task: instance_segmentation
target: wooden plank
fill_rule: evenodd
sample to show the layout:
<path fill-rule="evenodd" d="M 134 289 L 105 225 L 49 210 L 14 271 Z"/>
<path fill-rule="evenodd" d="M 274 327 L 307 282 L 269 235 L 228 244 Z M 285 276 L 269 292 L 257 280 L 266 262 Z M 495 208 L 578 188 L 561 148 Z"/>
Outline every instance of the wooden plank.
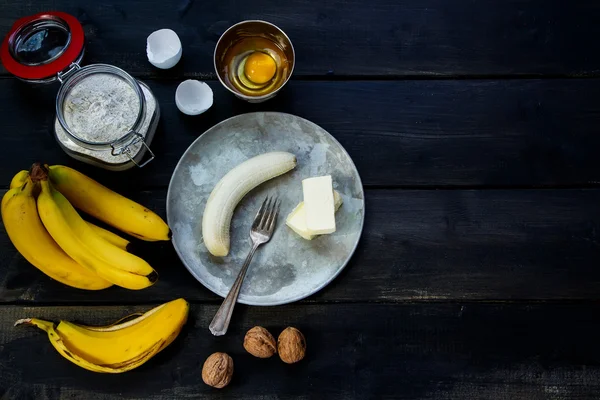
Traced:
<path fill-rule="evenodd" d="M 206 129 L 231 116 L 254 111 L 280 111 L 299 115 L 324 127 L 342 143 L 355 162 L 365 185 L 417 187 L 426 186 L 554 186 L 597 185 L 600 181 L 600 160 L 595 152 L 600 146 L 597 123 L 600 117 L 600 80 L 416 81 L 392 82 L 294 82 L 274 100 L 256 106 L 241 102 L 214 82 L 215 104 L 207 114 L 196 117 L 183 116 L 174 105 L 175 81 L 149 82 L 160 102 L 162 122 L 152 147 L 158 158 L 142 170 L 137 169 L 121 173 L 110 173 L 72 160 L 60 150 L 53 136 L 55 85 L 36 89 L 14 79 L 0 79 L 0 104 L 4 105 L 2 140 L 0 151 L 0 182 L 7 184 L 14 173 L 40 160 L 54 164 L 65 163 L 75 166 L 115 189 L 136 191 L 168 185 L 172 172 L 185 149 Z"/>
<path fill-rule="evenodd" d="M 379 304 L 344 304 L 269 307 L 240 307 L 226 336 L 218 338 L 212 337 L 207 327 L 216 309 L 215 305 L 192 304 L 190 322 L 175 343 L 139 369 L 120 375 L 97 374 L 81 369 L 64 359 L 53 349 L 44 333 L 32 327 L 12 327 L 17 318 L 32 316 L 54 320 L 63 319 L 75 320 L 89 324 L 106 324 L 134 311 L 146 310 L 150 307 L 0 307 L 0 396 L 5 399 L 31 398 L 49 400 L 78 398 L 95 399 L 127 398 L 132 399 L 229 398 L 262 399 L 318 398 L 339 399 L 478 399 L 594 399 L 600 389 L 599 345 L 598 305 L 440 304 L 387 305 Z M 276 336 L 287 325 L 297 326 L 306 336 L 307 352 L 306 359 L 295 365 L 285 365 L 276 357 L 266 360 L 256 359 L 245 352 L 242 343 L 245 331 L 255 325 L 265 326 Z M 234 358 L 235 370 L 231 385 L 220 392 L 205 386 L 201 380 L 201 368 L 206 357 L 217 350 L 226 352 Z"/>
<path fill-rule="evenodd" d="M 479 191 L 457 190 L 436 191 L 410 190 L 367 190 L 366 195 L 366 222 L 361 242 L 354 257 L 346 269 L 333 283 L 316 295 L 309 298 L 307 302 L 370 301 L 402 302 L 407 301 L 563 299 L 597 299 L 600 292 L 599 243 L 600 221 L 600 189 L 581 190 L 493 190 Z M 15 251 L 4 232 L 0 232 L 0 302 L 68 304 L 89 303 L 115 304 L 166 301 L 175 293 L 195 301 L 221 302 L 219 298 L 193 279 L 179 260 L 170 243 L 140 245 L 135 252 L 147 259 L 159 271 L 160 281 L 151 288 L 139 292 L 113 288 L 100 292 L 89 292 L 73 289 L 52 281 L 31 266 Z M 132 194 L 133 198 L 164 215 L 165 190 Z M 285 226 L 280 234 L 291 234 Z"/>
<path fill-rule="evenodd" d="M 514 75 L 526 74 L 597 75 L 600 58 L 584 38 L 599 37 L 600 31 L 597 22 L 600 17 L 600 4 L 582 0 L 572 1 L 566 6 L 541 0 L 504 2 L 489 0 L 475 2 L 466 0 L 449 3 L 443 0 L 378 0 L 367 3 L 357 0 L 337 0 L 317 3 L 306 0 L 294 0 L 278 3 L 261 0 L 246 3 L 232 0 L 210 4 L 185 0 L 175 3 L 162 1 L 90 2 L 83 4 L 75 0 L 44 0 L 33 2 L 5 2 L 0 20 L 0 32 L 6 33 L 17 18 L 48 10 L 62 10 L 75 15 L 84 25 L 87 47 L 86 63 L 107 63 L 116 65 L 136 74 L 163 77 L 214 77 L 213 52 L 218 37 L 231 25 L 245 19 L 264 19 L 279 25 L 292 39 L 297 55 L 296 76 L 345 76 L 350 75 L 399 76 Z M 150 65 L 145 56 L 146 38 L 152 31 L 166 27 L 174 29 L 183 42 L 183 59 L 177 67 L 169 71 L 160 71 Z"/>

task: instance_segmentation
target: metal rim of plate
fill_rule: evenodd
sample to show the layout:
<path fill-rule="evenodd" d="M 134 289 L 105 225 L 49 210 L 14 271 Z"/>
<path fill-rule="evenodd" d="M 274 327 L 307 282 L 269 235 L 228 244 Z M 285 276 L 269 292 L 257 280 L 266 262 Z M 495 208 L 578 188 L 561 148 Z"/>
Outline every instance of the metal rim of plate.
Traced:
<path fill-rule="evenodd" d="M 336 145 L 347 158 L 353 169 L 362 192 L 362 204 L 360 224 L 357 237 L 348 255 L 336 271 L 319 285 L 311 290 L 296 296 L 280 301 L 276 301 L 268 303 L 259 303 L 245 300 L 241 294 L 237 302 L 241 304 L 256 306 L 274 306 L 292 303 L 301 300 L 318 292 L 331 283 L 345 268 L 354 254 L 361 239 L 364 226 L 365 214 L 365 203 L 364 190 L 360 175 L 351 157 L 337 139 L 324 129 L 318 125 L 306 119 L 292 114 L 277 112 L 253 112 L 238 115 L 228 118 L 214 125 L 208 129 L 192 142 L 182 155 L 174 170 L 170 180 L 167 194 L 166 205 L 167 221 L 170 227 L 172 223 L 169 203 L 171 203 L 173 182 L 187 154 L 195 147 L 199 145 L 210 132 L 230 123 L 234 120 L 248 117 L 260 114 L 279 115 L 295 118 L 315 127 L 327 134 L 329 139 Z M 224 293 L 217 292 L 203 277 L 187 264 L 181 250 L 178 246 L 174 236 L 172 242 L 176 252 L 181 261 L 194 278 L 210 291 L 223 298 L 227 295 L 230 285 Z M 286 216 L 280 216 L 281 221 Z"/>

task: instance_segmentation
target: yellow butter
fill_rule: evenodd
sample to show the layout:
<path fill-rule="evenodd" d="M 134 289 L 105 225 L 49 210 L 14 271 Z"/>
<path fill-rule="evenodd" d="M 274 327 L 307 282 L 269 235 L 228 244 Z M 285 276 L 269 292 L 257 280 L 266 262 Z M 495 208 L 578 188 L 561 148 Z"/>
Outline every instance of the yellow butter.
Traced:
<path fill-rule="evenodd" d="M 331 175 L 319 176 L 302 180 L 306 225 L 311 234 L 328 234 L 336 231 L 335 216 L 333 193 L 332 179 Z"/>
<path fill-rule="evenodd" d="M 300 202 L 292 211 L 286 218 L 286 225 L 299 235 L 305 239 L 310 240 L 314 239 L 317 235 L 311 233 L 308 229 L 306 225 L 306 216 L 305 212 L 304 202 Z M 341 206 L 343 202 L 341 195 L 336 191 L 334 189 L 333 193 L 334 203 L 334 208 L 336 212 Z"/>

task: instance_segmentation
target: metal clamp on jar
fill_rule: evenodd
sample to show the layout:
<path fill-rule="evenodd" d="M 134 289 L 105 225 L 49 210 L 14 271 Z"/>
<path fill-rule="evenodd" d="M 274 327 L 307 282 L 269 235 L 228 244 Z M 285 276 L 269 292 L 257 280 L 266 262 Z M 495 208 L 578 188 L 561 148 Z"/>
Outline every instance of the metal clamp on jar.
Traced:
<path fill-rule="evenodd" d="M 18 20 L 4 40 L 0 49 L 0 58 L 6 69 L 20 79 L 34 83 L 50 83 L 58 80 L 61 84 L 56 100 L 55 136 L 62 149 L 73 158 L 110 170 L 119 171 L 128 169 L 134 166 L 142 167 L 155 158 L 149 146 L 155 134 L 160 114 L 159 105 L 149 87 L 118 67 L 105 64 L 95 64 L 79 67 L 84 53 L 84 31 L 78 20 L 69 14 L 58 12 L 45 12 Z"/>

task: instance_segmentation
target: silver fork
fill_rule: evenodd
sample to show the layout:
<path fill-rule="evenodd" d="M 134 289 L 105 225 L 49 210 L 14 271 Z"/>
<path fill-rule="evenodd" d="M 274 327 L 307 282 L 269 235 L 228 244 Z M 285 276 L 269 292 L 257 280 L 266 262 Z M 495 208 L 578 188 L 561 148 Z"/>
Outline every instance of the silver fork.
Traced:
<path fill-rule="evenodd" d="M 275 228 L 281 202 L 280 204 L 277 198 L 273 199 L 267 197 L 262 204 L 254 220 L 251 228 L 250 235 L 253 245 L 234 283 L 219 309 L 215 315 L 209 327 L 209 329 L 214 336 L 223 336 L 227 331 L 235 305 L 247 271 L 253 256 L 259 246 L 268 242 L 271 238 Z"/>

